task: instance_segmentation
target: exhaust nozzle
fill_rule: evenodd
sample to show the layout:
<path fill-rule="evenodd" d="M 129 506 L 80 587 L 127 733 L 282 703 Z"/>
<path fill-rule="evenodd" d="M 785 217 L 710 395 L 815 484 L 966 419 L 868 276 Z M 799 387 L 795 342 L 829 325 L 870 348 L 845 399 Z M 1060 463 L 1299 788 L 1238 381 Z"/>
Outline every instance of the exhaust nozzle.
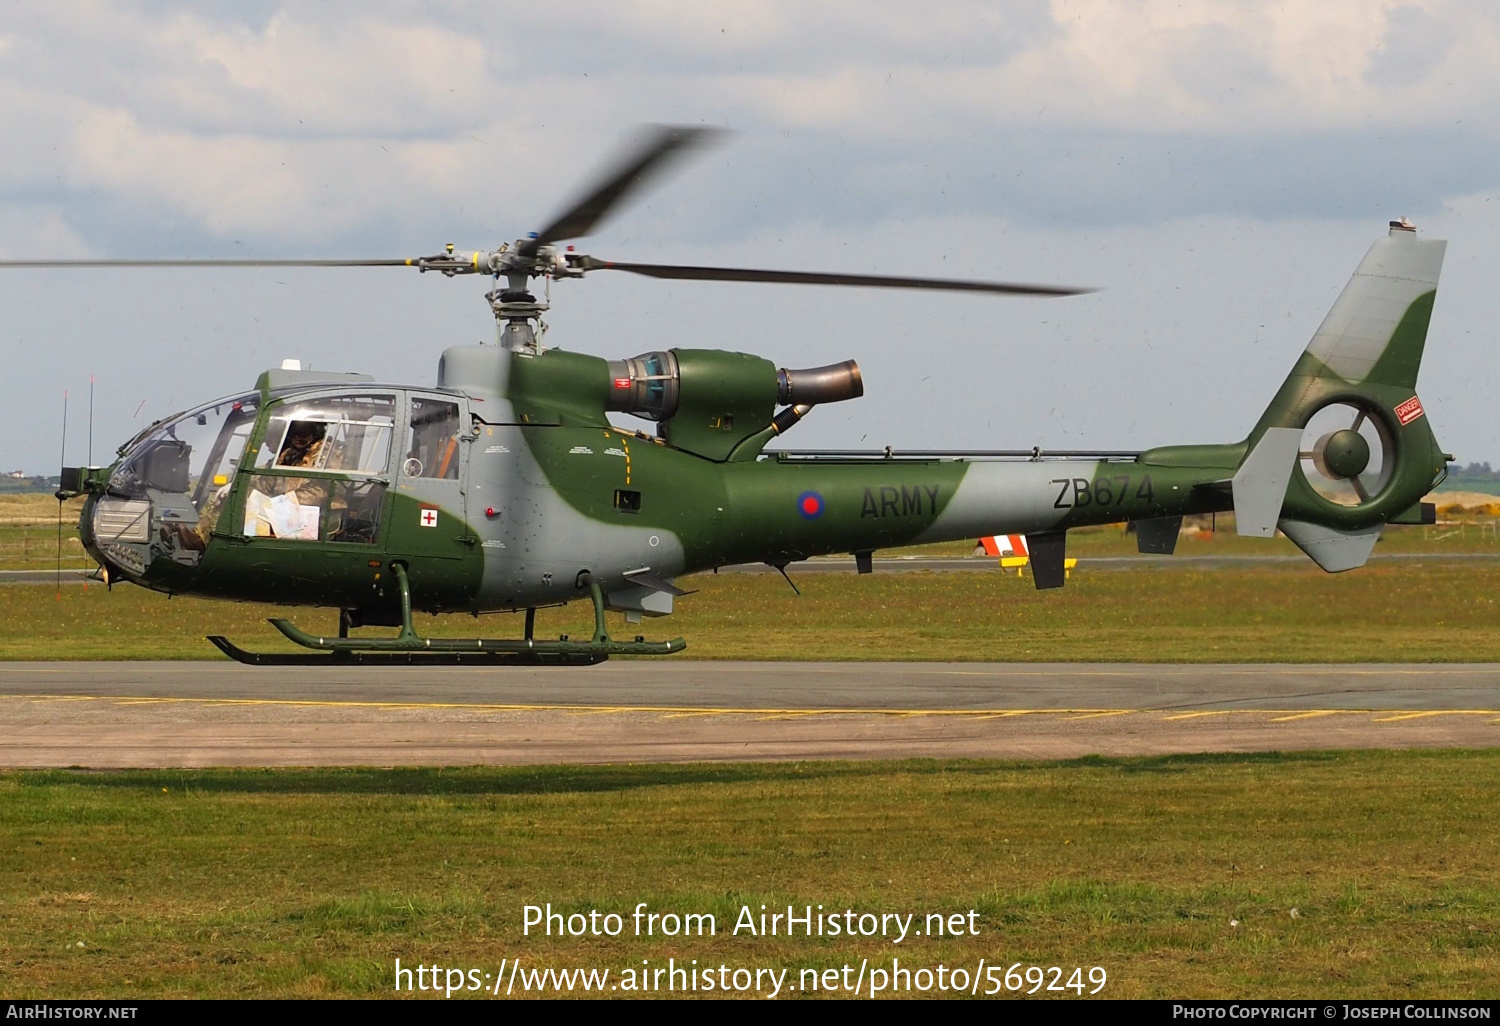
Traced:
<path fill-rule="evenodd" d="M 783 368 L 778 370 L 778 404 L 810 405 L 854 399 L 863 396 L 863 386 L 861 373 L 855 361 L 849 360 L 841 363 L 817 368 L 794 370 Z"/>

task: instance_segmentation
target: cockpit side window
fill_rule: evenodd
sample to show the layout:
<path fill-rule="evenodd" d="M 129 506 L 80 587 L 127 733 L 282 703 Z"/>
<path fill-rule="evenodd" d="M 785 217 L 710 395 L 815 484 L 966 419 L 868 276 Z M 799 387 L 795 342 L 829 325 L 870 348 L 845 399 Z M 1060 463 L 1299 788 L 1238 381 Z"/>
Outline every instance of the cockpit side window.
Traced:
<path fill-rule="evenodd" d="M 356 474 L 379 475 L 387 472 L 396 411 L 395 397 L 388 395 L 346 395 L 320 397 L 299 401 L 289 400 L 273 411 L 256 463 L 258 469 L 285 468 Z"/>
<path fill-rule="evenodd" d="M 459 475 L 459 451 L 460 411 L 457 403 L 428 397 L 412 396 L 411 410 L 406 452 L 402 465 L 403 473 L 406 477 L 456 480 Z"/>
<path fill-rule="evenodd" d="M 383 512 L 386 484 L 380 477 L 388 473 L 396 410 L 396 396 L 380 394 L 351 394 L 286 400 L 271 409 L 265 435 L 256 457 L 256 471 L 245 497 L 243 533 L 248 537 L 369 544 L 376 543 Z"/>

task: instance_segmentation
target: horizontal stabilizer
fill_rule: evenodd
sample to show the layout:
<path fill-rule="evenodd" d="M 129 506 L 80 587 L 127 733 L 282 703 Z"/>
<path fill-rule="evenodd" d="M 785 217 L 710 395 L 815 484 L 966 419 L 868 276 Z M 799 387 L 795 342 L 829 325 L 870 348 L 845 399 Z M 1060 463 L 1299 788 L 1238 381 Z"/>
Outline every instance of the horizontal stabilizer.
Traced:
<path fill-rule="evenodd" d="M 1369 557 L 1384 525 L 1380 523 L 1355 531 L 1341 531 L 1311 523 L 1283 519 L 1278 525 L 1287 536 L 1325 571 L 1335 573 L 1357 568 L 1365 564 Z"/>
<path fill-rule="evenodd" d="M 1245 459 L 1232 479 L 1233 499 L 1237 533 L 1243 536 L 1274 537 L 1290 478 L 1298 459 L 1302 430 L 1298 428 L 1273 428 L 1267 429 L 1255 447 Z"/>
<path fill-rule="evenodd" d="M 1407 525 L 1434 525 L 1436 521 L 1436 504 L 1429 502 L 1419 502 L 1404 512 L 1390 518 L 1387 523 Z"/>

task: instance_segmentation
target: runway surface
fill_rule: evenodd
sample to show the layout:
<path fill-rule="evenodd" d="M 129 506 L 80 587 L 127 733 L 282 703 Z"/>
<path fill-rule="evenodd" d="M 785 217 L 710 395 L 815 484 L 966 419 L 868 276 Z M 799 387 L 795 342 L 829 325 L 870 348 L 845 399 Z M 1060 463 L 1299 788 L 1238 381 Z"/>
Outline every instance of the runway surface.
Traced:
<path fill-rule="evenodd" d="M 689 662 L 640 660 L 583 668 L 253 668 L 225 662 L 0 663 L 0 767 L 383 765 L 938 757 L 1063 758 L 1081 756 L 1379 747 L 1489 747 L 1500 743 L 1500 664 L 1388 665 L 1231 665 Z"/>
<path fill-rule="evenodd" d="M 1084 570 L 1211 569 L 1257 565 L 1310 564 L 1306 557 L 1295 554 L 1231 555 L 1138 555 L 1078 558 L 1078 566 Z M 994 558 L 941 556 L 892 556 L 872 559 L 873 571 L 878 573 L 924 571 L 997 572 L 997 564 Z M 1500 553 L 1478 552 L 1430 553 L 1378 553 L 1371 556 L 1371 562 L 1418 560 L 1428 562 L 1466 561 L 1490 561 L 1500 559 Z M 820 557 L 789 564 L 788 575 L 807 573 L 856 573 L 852 558 Z M 54 585 L 60 580 L 56 570 L 35 569 L 31 570 L 0 570 L 0 584 Z M 92 570 L 64 569 L 59 576 L 62 584 L 97 583 Z M 765 564 L 739 564 L 719 568 L 722 573 L 774 574 L 780 572 Z"/>

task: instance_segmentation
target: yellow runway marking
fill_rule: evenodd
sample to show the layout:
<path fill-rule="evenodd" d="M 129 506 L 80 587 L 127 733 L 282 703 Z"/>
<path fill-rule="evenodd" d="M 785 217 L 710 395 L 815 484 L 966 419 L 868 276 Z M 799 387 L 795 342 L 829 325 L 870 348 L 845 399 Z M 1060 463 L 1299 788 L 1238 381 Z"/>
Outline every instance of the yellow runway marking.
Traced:
<path fill-rule="evenodd" d="M 1486 715 L 1493 715 L 1493 711 L 1487 710 L 1425 710 L 1403 712 L 1377 718 L 1373 722 L 1382 723 L 1397 722 L 1438 716 L 1455 715 L 1465 716 Z"/>
<path fill-rule="evenodd" d="M 1352 712 L 1361 712 L 1365 710 L 1312 710 L 1273 718 L 1270 722 L 1288 722 L 1305 719 L 1344 714 Z"/>
<path fill-rule="evenodd" d="M 1410 669 L 1381 668 L 1375 669 L 1356 669 L 1333 666 L 1292 667 L 1280 669 L 1251 665 L 1232 667 L 1215 667 L 1210 671 L 1219 676 L 1414 676 L 1430 677 L 1434 676 L 1500 673 L 1500 665 L 1489 665 L 1454 667 L 1423 666 Z M 1064 663 L 1043 669 L 1023 670 L 1008 668 L 989 670 L 915 670 L 938 675 L 974 676 L 1056 677 L 1061 676 L 1088 677 L 1133 677 L 1149 675 L 1171 677 L 1205 673 L 1205 666 L 1198 664 L 1142 664 L 1131 669 L 1079 670 Z"/>
<path fill-rule="evenodd" d="M 1236 711 L 1249 712 L 1263 712 L 1267 710 L 1213 710 L 1211 711 L 1199 711 L 1170 715 L 1162 718 L 1167 721 L 1174 721 L 1225 715 Z"/>

